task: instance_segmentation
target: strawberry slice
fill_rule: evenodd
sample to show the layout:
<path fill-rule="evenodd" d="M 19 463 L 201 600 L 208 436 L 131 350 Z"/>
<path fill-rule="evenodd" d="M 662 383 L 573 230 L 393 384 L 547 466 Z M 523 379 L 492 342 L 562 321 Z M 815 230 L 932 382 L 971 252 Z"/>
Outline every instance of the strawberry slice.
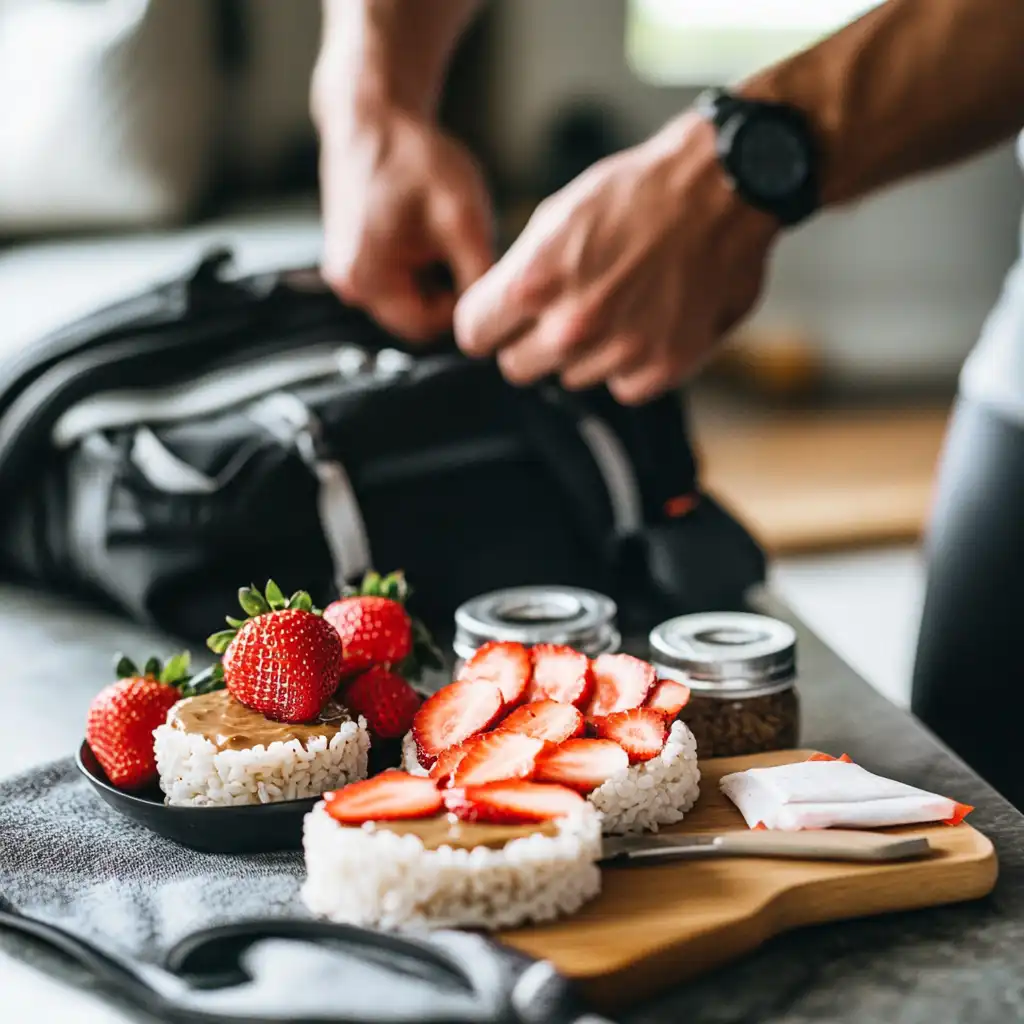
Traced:
<path fill-rule="evenodd" d="M 446 809 L 464 821 L 503 824 L 516 824 L 535 823 L 563 817 L 578 809 L 584 802 L 584 798 L 573 790 L 561 785 L 543 784 L 520 780 L 513 780 L 444 791 Z"/>
<path fill-rule="evenodd" d="M 629 758 L 625 750 L 617 743 L 609 739 L 570 739 L 555 747 L 547 749 L 537 758 L 536 781 L 562 784 L 585 794 L 592 792 L 612 776 L 627 771 L 629 764 Z"/>
<path fill-rule="evenodd" d="M 594 692 L 586 712 L 587 716 L 595 718 L 641 707 L 655 683 L 655 669 L 648 663 L 626 654 L 603 654 L 593 661 L 591 666 L 594 679 Z"/>
<path fill-rule="evenodd" d="M 532 677 L 532 666 L 529 651 L 520 643 L 495 641 L 484 644 L 463 667 L 459 675 L 459 680 L 487 680 L 500 688 L 505 705 L 511 706 L 520 702 Z"/>
<path fill-rule="evenodd" d="M 504 780 L 530 778 L 534 774 L 537 757 L 545 745 L 543 740 L 513 732 L 498 731 L 473 737 L 462 745 L 464 753 L 455 768 L 451 778 L 451 785 L 456 788 L 466 787 Z"/>
<path fill-rule="evenodd" d="M 466 753 L 466 742 L 448 748 L 440 753 L 430 770 L 429 776 L 440 786 L 446 786 L 450 784 L 452 775 Z"/>
<path fill-rule="evenodd" d="M 582 735 L 584 730 L 584 719 L 578 709 L 571 704 L 561 703 L 551 698 L 522 705 L 501 722 L 498 728 L 502 731 L 514 732 L 537 738 L 547 742 L 557 744 L 573 737 Z"/>
<path fill-rule="evenodd" d="M 688 702 L 690 698 L 690 689 L 686 685 L 675 680 L 667 679 L 662 679 L 657 681 L 646 699 L 644 706 L 659 712 L 669 719 L 674 719 Z"/>
<path fill-rule="evenodd" d="M 593 679 L 590 668 L 590 661 L 584 654 L 566 646 L 547 644 L 538 644 L 532 648 L 533 676 L 527 691 L 527 701 L 534 702 L 546 698 L 584 708 L 589 701 L 593 690 Z"/>
<path fill-rule="evenodd" d="M 615 741 L 625 750 L 631 763 L 650 760 L 661 752 L 667 735 L 667 726 L 664 716 L 651 708 L 637 708 L 618 712 L 594 720 L 593 724 L 598 736 Z"/>
<path fill-rule="evenodd" d="M 420 760 L 424 767 L 430 767 L 442 751 L 491 726 L 503 710 L 502 692 L 496 684 L 483 680 L 460 680 L 443 687 L 425 701 L 414 717 L 412 731 L 417 744 Z"/>
<path fill-rule="evenodd" d="M 392 769 L 372 778 L 352 783 L 338 790 L 324 794 L 326 808 L 331 817 L 344 824 L 359 824 L 375 820 L 396 820 L 428 817 L 439 813 L 443 807 L 443 798 L 434 781 Z"/>

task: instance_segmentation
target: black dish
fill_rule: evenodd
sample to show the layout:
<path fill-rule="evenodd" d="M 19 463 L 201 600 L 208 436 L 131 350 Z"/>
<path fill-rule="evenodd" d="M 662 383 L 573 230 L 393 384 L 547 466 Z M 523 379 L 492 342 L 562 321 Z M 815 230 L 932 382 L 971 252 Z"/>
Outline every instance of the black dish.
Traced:
<path fill-rule="evenodd" d="M 156 788 L 131 793 L 117 789 L 110 783 L 87 742 L 83 742 L 76 757 L 76 765 L 101 798 L 118 812 L 158 834 L 198 851 L 223 854 L 245 854 L 297 850 L 301 849 L 302 826 L 303 818 L 317 802 L 316 798 L 257 805 L 222 807 L 185 807 L 164 805 L 162 793 Z"/>

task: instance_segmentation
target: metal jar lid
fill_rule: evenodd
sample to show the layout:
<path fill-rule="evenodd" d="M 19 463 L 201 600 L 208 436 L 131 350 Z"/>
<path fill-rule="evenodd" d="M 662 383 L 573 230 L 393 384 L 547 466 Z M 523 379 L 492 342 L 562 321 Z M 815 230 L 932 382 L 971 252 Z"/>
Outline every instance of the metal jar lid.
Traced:
<path fill-rule="evenodd" d="M 685 675 L 687 684 L 695 691 L 712 696 L 735 698 L 760 696 L 786 689 L 793 685 L 796 673 L 796 633 L 790 625 L 772 618 L 748 613 L 713 612 L 683 616 L 663 622 L 650 633 L 649 642 L 652 660 L 668 674 Z"/>
<path fill-rule="evenodd" d="M 617 609 L 614 601 L 604 595 L 584 589 L 550 585 L 503 589 L 475 597 L 458 608 L 455 614 L 456 631 L 453 648 L 459 658 L 469 658 L 484 643 L 494 640 L 516 641 L 528 645 L 547 643 L 570 645 L 592 657 L 618 649 L 621 639 L 615 624 Z"/>

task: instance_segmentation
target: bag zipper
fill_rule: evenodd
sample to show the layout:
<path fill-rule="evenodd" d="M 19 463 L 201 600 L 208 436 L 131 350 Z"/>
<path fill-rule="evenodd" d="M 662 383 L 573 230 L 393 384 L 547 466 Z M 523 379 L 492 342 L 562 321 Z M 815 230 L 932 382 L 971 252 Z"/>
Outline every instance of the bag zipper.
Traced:
<path fill-rule="evenodd" d="M 412 365 L 412 358 L 394 349 L 384 349 L 374 355 L 359 346 L 347 344 L 341 346 L 323 345 L 283 354 L 257 362 L 211 372 L 194 380 L 191 385 L 101 392 L 72 406 L 61 415 L 54 425 L 51 436 L 54 446 L 60 450 L 71 447 L 90 434 L 107 430 L 180 421 L 215 414 L 267 395 L 302 384 L 338 378 L 353 380 L 376 376 L 382 379 L 402 373 Z"/>

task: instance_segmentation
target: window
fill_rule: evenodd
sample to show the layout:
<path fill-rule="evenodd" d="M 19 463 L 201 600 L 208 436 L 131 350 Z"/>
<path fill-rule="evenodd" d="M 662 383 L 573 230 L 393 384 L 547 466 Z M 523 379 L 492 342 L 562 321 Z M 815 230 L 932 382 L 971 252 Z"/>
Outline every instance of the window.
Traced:
<path fill-rule="evenodd" d="M 876 6 L 879 1 L 851 0 L 629 0 L 626 41 L 627 59 L 635 75 L 655 85 L 699 86 L 726 84 L 809 45 Z"/>

